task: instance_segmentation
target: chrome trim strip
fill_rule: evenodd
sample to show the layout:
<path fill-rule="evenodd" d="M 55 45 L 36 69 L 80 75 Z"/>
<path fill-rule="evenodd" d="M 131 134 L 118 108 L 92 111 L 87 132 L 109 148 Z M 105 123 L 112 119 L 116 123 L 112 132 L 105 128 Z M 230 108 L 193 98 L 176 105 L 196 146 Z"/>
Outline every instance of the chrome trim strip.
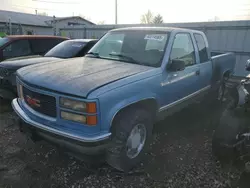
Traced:
<path fill-rule="evenodd" d="M 174 79 L 171 80 L 171 77 L 170 80 L 170 81 L 163 82 L 162 81 L 161 86 L 163 86 L 173 83 L 177 82 L 183 79 L 185 79 L 192 76 L 196 75 L 196 72 L 191 72 L 191 73 L 181 76 L 182 77 L 178 77 L 176 76 L 178 76 L 178 73 L 177 73 L 172 76 L 178 78 Z"/>
<path fill-rule="evenodd" d="M 58 130 L 54 128 L 49 127 L 42 124 L 34 121 L 27 116 L 18 103 L 18 99 L 17 98 L 12 101 L 12 106 L 14 110 L 23 121 L 39 129 L 61 136 L 78 141 L 83 142 L 96 142 L 101 141 L 107 139 L 111 136 L 111 133 L 106 133 L 101 135 L 90 137 L 83 137 L 76 135 L 68 133 Z"/>
<path fill-rule="evenodd" d="M 180 103 L 182 103 L 182 102 L 195 96 L 202 92 L 207 90 L 211 88 L 210 84 L 209 86 L 204 87 L 204 88 L 193 93 L 185 97 L 174 102 L 164 106 L 160 107 L 159 112 L 163 111 L 172 107 Z"/>

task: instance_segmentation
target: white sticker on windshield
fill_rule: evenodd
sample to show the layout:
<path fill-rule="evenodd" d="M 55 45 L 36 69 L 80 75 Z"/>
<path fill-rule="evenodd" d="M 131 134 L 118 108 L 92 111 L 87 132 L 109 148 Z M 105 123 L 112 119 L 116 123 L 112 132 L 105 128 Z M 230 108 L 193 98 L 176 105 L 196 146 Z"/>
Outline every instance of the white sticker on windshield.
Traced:
<path fill-rule="evenodd" d="M 162 40 L 166 37 L 164 35 L 158 34 L 148 34 L 150 35 L 146 35 L 144 39 L 147 40 L 151 40 L 164 41 Z"/>
<path fill-rule="evenodd" d="M 80 44 L 72 44 L 72 47 L 76 47 L 79 48 L 83 46 Z"/>

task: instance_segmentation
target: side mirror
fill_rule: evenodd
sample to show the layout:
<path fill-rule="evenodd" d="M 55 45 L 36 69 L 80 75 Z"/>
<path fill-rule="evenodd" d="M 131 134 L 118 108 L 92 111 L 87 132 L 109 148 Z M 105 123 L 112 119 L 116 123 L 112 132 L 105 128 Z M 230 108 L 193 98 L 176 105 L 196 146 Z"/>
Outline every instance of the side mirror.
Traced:
<path fill-rule="evenodd" d="M 250 71 L 250 59 L 248 59 L 246 63 L 246 65 L 245 69 L 248 71 Z"/>
<path fill-rule="evenodd" d="M 173 59 L 171 62 L 171 63 L 168 70 L 176 72 L 174 71 L 181 71 L 185 69 L 185 61 L 177 59 Z"/>

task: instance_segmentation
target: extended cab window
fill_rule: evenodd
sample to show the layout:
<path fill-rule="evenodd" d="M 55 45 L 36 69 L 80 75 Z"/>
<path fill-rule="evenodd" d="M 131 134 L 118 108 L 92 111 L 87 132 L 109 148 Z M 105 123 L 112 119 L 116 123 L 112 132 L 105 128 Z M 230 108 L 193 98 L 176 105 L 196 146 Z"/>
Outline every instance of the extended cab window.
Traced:
<path fill-rule="evenodd" d="M 7 46 L 3 49 L 3 55 L 4 59 L 9 58 L 23 56 L 30 55 L 31 53 L 30 45 L 28 41 L 29 40 L 17 40 L 19 41 L 15 41 Z"/>
<path fill-rule="evenodd" d="M 203 63 L 208 61 L 208 56 L 207 47 L 203 36 L 199 34 L 194 34 L 195 39 L 198 47 L 200 60 L 200 63 Z"/>
<path fill-rule="evenodd" d="M 194 49 L 192 41 L 190 34 L 184 33 L 179 33 L 181 34 L 176 34 L 172 48 L 172 50 L 170 56 L 170 60 L 177 59 L 182 60 L 184 61 L 186 66 L 190 66 L 194 64 L 195 64 L 195 56 Z"/>
<path fill-rule="evenodd" d="M 137 64 L 147 65 L 145 66 L 160 67 L 162 59 L 165 51 L 165 47 L 168 40 L 168 32 L 164 31 L 158 31 L 136 30 L 127 30 L 123 31 L 115 31 L 107 33 L 89 52 L 93 54 L 98 55 L 98 58 L 110 59 L 115 60 Z"/>

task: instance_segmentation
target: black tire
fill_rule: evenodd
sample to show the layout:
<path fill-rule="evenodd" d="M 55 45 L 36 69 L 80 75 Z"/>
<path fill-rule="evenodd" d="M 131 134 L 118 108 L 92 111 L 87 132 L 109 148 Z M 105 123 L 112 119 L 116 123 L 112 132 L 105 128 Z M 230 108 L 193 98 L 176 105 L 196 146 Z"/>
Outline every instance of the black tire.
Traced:
<path fill-rule="evenodd" d="M 152 136 L 153 122 L 152 114 L 144 109 L 138 108 L 128 108 L 123 111 L 117 115 L 112 126 L 112 139 L 110 148 L 107 151 L 106 159 L 107 163 L 116 169 L 122 171 L 126 172 L 132 169 L 138 163 L 144 158 L 145 152 L 149 145 L 151 136 Z M 126 144 L 131 131 L 137 124 L 143 124 L 146 129 L 146 138 L 144 146 L 139 154 L 134 158 L 129 158 L 126 153 L 127 149 Z"/>
<path fill-rule="evenodd" d="M 237 113 L 245 113 L 241 111 L 239 112 L 235 109 L 228 109 L 224 110 L 220 119 L 219 124 L 213 135 L 212 142 L 212 150 L 214 155 L 219 161 L 223 163 L 227 163 L 231 162 L 240 156 L 237 150 L 231 146 L 237 143 L 239 140 L 236 138 L 238 134 L 243 133 L 245 130 L 246 125 L 245 122 L 244 118 L 239 117 Z"/>

